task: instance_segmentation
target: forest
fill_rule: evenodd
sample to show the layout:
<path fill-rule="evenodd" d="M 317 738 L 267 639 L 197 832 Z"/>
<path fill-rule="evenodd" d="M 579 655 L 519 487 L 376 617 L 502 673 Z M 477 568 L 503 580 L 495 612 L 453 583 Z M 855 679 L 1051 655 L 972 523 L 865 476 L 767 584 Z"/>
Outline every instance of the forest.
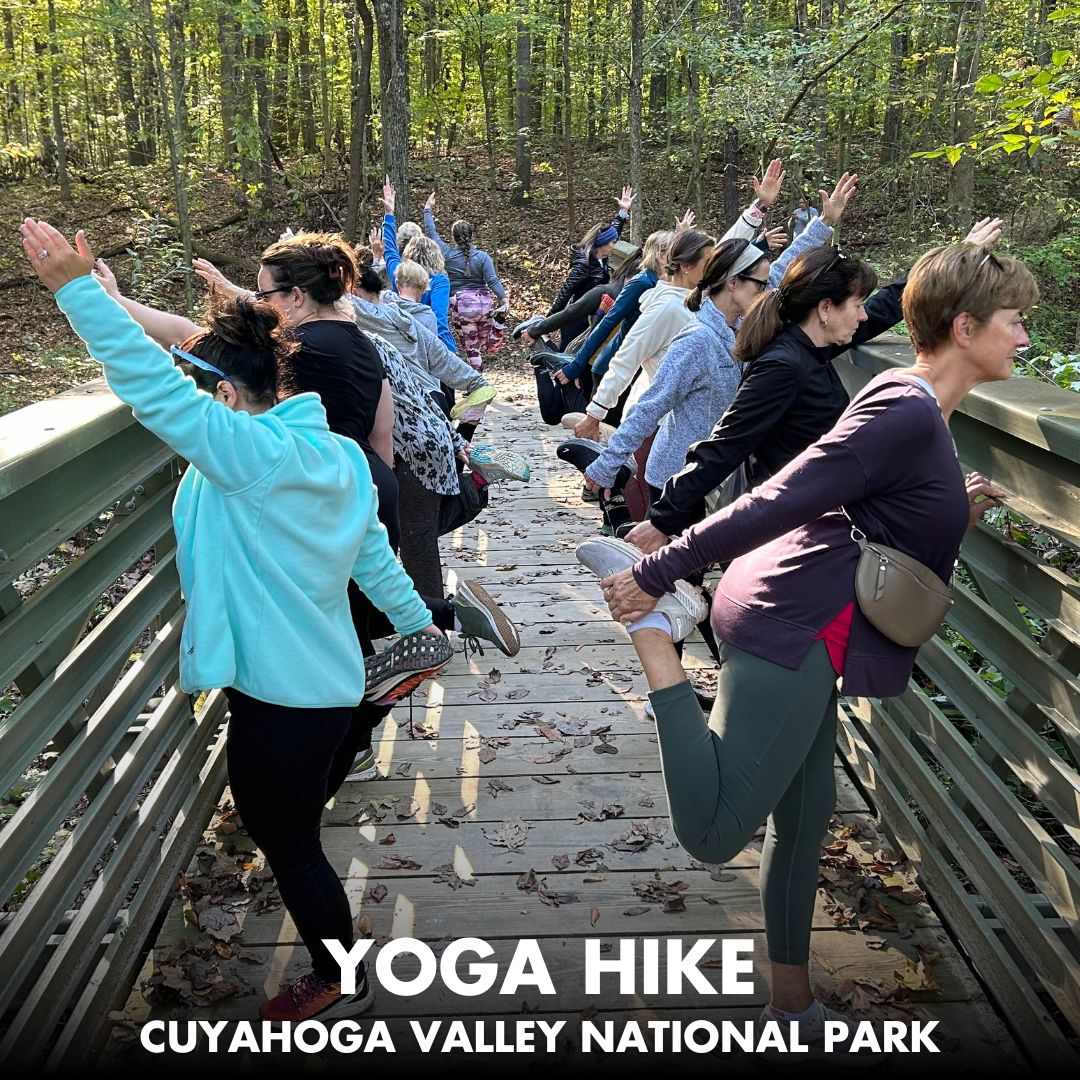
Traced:
<path fill-rule="evenodd" d="M 1044 291 L 1032 321 L 1031 373 L 1075 389 L 1080 383 L 1080 4 L 1028 0 L 610 0 L 6 0 L 0 5 L 0 212 L 8 237 L 26 212 L 50 217 L 63 227 L 85 226 L 134 295 L 191 310 L 204 294 L 189 270 L 193 255 L 209 257 L 242 279 L 255 267 L 258 251 L 287 225 L 330 229 L 360 240 L 379 213 L 384 174 L 397 186 L 399 221 L 416 215 L 432 189 L 445 216 L 469 215 L 512 286 L 515 317 L 545 306 L 566 263 L 567 245 L 612 210 L 623 182 L 640 191 L 630 226 L 635 240 L 689 208 L 720 232 L 752 194 L 750 180 L 772 156 L 783 157 L 789 178 L 771 223 L 782 225 L 792 207 L 846 170 L 859 172 L 861 188 L 842 240 L 887 272 L 903 268 L 921 248 L 962 233 L 971 219 L 992 213 L 1006 218 L 1009 248 L 1029 261 Z M 84 376 L 71 342 L 42 305 L 40 320 L 17 317 L 41 303 L 13 241 L 0 254 L 0 316 L 7 324 L 0 371 L 0 410 Z"/>

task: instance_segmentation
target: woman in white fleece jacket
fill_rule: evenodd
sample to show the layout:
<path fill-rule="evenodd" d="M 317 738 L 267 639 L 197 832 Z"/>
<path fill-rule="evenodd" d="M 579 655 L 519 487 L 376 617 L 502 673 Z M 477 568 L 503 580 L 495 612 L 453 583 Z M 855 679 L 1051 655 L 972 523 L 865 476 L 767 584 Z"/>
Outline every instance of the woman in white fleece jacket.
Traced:
<path fill-rule="evenodd" d="M 587 409 L 588 416 L 603 421 L 631 382 L 639 369 L 643 369 L 645 376 L 635 389 L 635 398 L 645 391 L 676 334 L 697 318 L 685 305 L 687 296 L 700 280 L 705 262 L 715 243 L 713 237 L 696 230 L 686 230 L 677 236 L 668 254 L 664 279 L 642 296 L 639 317 L 614 356 Z"/>

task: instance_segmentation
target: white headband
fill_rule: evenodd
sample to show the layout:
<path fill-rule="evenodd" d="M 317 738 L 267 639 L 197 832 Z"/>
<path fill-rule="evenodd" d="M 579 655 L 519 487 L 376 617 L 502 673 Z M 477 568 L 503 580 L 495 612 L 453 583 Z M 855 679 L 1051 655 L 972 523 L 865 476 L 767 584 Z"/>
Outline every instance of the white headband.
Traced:
<path fill-rule="evenodd" d="M 748 243 L 743 252 L 739 255 L 727 276 L 732 277 L 740 275 L 766 257 L 766 254 L 752 243 Z"/>

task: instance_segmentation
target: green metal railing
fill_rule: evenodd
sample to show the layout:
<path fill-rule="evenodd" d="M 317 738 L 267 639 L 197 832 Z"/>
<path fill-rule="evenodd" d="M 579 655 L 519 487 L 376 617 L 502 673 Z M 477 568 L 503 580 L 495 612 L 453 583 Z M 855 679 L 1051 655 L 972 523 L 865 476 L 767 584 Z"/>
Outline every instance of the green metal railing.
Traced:
<path fill-rule="evenodd" d="M 126 996 L 156 922 L 189 860 L 224 785 L 223 694 L 210 695 L 197 712 L 177 684 L 178 643 L 184 612 L 174 560 L 170 509 L 181 468 L 172 452 L 142 427 L 102 383 L 92 383 L 0 418 L 0 694 L 10 711 L 0 722 L 0 797 L 10 794 L 0 845 L 0 1066 L 86 1063 L 109 1012 Z"/>
<path fill-rule="evenodd" d="M 964 571 L 955 580 L 956 603 L 944 629 L 918 653 L 917 678 L 902 697 L 884 700 L 850 699 L 841 718 L 840 747 L 889 829 L 919 869 L 924 886 L 1035 1064 L 1048 1069 L 1076 1065 L 1075 1041 L 1080 1033 L 1080 681 L 1080 584 L 1016 540 L 1014 531 L 979 523 L 969 534 L 959 558 Z M 1027 378 L 977 388 L 950 422 L 964 469 L 980 471 L 1007 493 L 1005 507 L 1028 522 L 1068 545 L 1080 544 L 1080 396 Z M 851 394 L 882 369 L 911 364 L 910 348 L 898 338 L 854 351 L 837 366 Z M 954 646 L 973 649 L 980 672 Z"/>

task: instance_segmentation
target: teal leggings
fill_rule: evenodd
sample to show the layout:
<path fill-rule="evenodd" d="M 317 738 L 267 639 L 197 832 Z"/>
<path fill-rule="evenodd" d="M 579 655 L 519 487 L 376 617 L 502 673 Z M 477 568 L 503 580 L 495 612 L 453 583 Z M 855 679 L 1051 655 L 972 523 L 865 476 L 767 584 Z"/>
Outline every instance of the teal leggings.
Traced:
<path fill-rule="evenodd" d="M 711 716 L 707 722 L 689 681 L 649 694 L 655 713 L 665 786 L 673 828 L 684 849 L 703 862 L 720 863 L 734 858 L 747 844 L 762 821 L 769 819 L 761 861 L 761 893 L 770 961 L 786 964 L 807 964 L 822 840 L 835 806 L 834 758 L 837 704 L 836 677 L 823 642 L 818 641 L 799 668 L 791 671 L 726 644 L 721 646 L 717 696 Z"/>

